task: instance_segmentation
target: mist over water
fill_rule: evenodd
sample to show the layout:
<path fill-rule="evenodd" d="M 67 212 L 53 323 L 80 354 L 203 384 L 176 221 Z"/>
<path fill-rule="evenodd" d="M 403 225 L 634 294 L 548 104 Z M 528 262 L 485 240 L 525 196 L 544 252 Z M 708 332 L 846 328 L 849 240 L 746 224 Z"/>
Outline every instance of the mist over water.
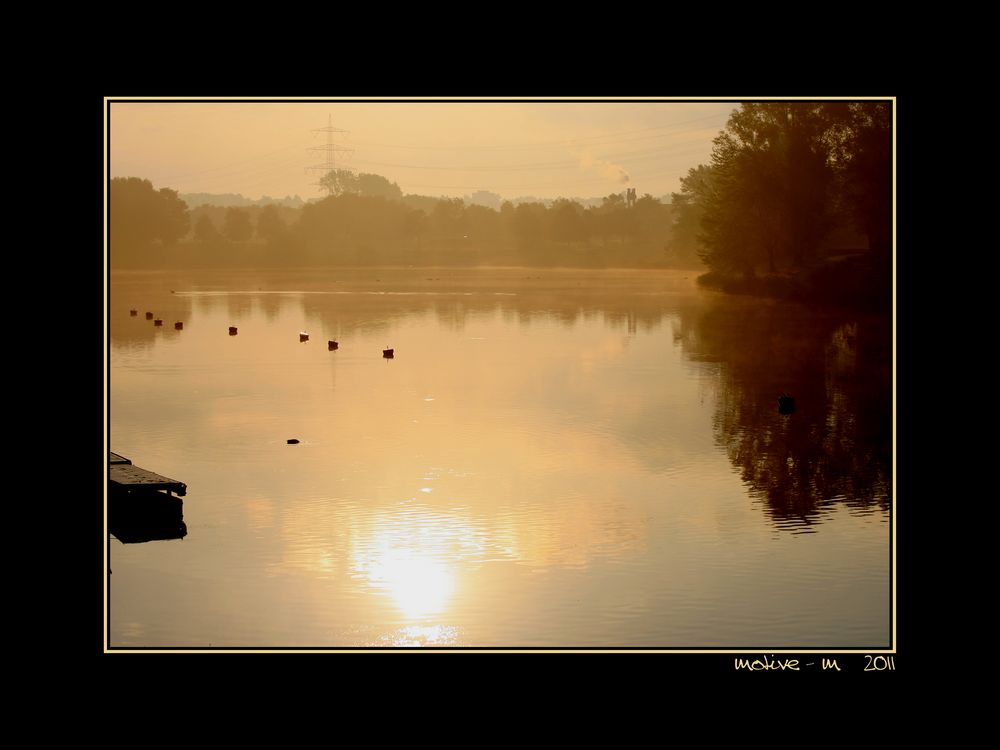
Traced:
<path fill-rule="evenodd" d="M 114 647 L 560 646 L 788 648 L 885 647 L 890 642 L 891 340 L 887 316 L 816 311 L 791 303 L 725 295 L 697 288 L 693 272 L 541 269 L 346 268 L 175 272 L 112 271 L 110 290 L 110 448 L 138 464 L 186 483 L 185 538 L 130 545 L 111 538 L 110 641 Z M 777 398 L 793 394 L 796 411 L 780 415 Z M 165 321 L 161 328 L 143 318 L 147 309 Z"/>

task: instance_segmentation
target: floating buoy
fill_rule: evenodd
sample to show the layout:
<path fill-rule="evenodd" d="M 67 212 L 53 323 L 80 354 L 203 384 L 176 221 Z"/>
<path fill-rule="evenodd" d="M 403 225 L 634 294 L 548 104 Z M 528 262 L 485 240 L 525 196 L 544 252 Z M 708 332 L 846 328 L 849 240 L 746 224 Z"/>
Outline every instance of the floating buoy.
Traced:
<path fill-rule="evenodd" d="M 130 312 L 130 316 L 137 316 L 138 312 L 136 309 L 131 309 Z"/>
<path fill-rule="evenodd" d="M 228 330 L 229 330 L 229 336 L 233 336 L 237 335 L 237 327 L 233 326 L 230 326 Z"/>
<path fill-rule="evenodd" d="M 154 321 L 154 325 L 157 326 L 162 326 L 163 322 L 162 319 L 157 319 L 155 320 Z"/>
<path fill-rule="evenodd" d="M 300 332 L 299 335 L 299 340 L 300 342 L 304 342 L 308 340 L 309 339 L 309 335 L 308 334 L 304 332 Z"/>
<path fill-rule="evenodd" d="M 177 330 L 182 330 L 183 328 L 183 323 L 178 321 L 179 322 L 175 322 L 174 327 Z"/>
<path fill-rule="evenodd" d="M 151 312 L 146 312 L 145 314 L 145 318 L 148 320 L 152 320 L 153 318 L 153 313 Z"/>
<path fill-rule="evenodd" d="M 787 395 L 783 395 L 778 398 L 779 408 L 779 413 L 784 414 L 792 414 L 795 410 L 795 399 Z"/>
<path fill-rule="evenodd" d="M 334 350 L 338 349 L 339 345 L 337 341 L 330 340 L 329 342 L 328 340 L 328 350 Z"/>
<path fill-rule="evenodd" d="M 384 349 L 383 352 L 383 357 L 386 358 L 393 358 L 394 356 L 394 349 Z"/>
<path fill-rule="evenodd" d="M 287 440 L 287 444 L 298 444 L 301 442 L 297 439 L 292 438 L 294 439 L 289 439 Z"/>

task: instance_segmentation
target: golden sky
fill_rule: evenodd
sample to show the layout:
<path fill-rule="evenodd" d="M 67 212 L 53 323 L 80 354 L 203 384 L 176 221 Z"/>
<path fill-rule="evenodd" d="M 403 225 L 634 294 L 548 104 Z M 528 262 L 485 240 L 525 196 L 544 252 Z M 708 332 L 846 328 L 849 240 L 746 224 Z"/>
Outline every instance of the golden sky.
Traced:
<path fill-rule="evenodd" d="M 484 189 L 508 199 L 529 195 L 541 198 L 603 196 L 629 188 L 658 197 L 679 190 L 679 179 L 692 167 L 709 161 L 711 142 L 738 104 L 733 102 L 595 101 L 474 102 L 470 101 L 430 102 L 151 101 L 110 99 L 110 176 L 136 176 L 183 193 L 241 193 L 248 198 L 298 196 L 306 199 L 322 197 L 315 183 L 321 173 L 306 168 L 326 164 L 326 151 L 313 149 L 327 145 L 327 124 L 348 132 L 333 134 L 333 144 L 350 150 L 334 152 L 337 166 L 379 174 L 398 184 L 405 194 L 462 197 Z"/>

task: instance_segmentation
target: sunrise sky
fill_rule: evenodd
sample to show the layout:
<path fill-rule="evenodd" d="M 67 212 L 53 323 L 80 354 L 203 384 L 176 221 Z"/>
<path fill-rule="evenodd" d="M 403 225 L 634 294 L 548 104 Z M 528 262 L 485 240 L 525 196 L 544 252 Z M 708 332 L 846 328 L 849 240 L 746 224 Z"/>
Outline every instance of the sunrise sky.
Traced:
<path fill-rule="evenodd" d="M 251 199 L 297 195 L 306 200 L 323 196 L 315 183 L 322 172 L 306 168 L 324 165 L 328 123 L 347 132 L 333 134 L 333 144 L 351 150 L 335 152 L 336 166 L 382 175 L 400 186 L 404 194 L 461 197 L 485 189 L 508 199 L 529 195 L 541 198 L 602 196 L 629 188 L 658 197 L 679 190 L 679 179 L 692 167 L 709 160 L 713 140 L 738 104 L 731 101 L 672 102 L 568 101 L 501 102 L 274 101 L 270 102 L 127 100 L 110 97 L 109 102 L 110 177 L 145 177 L 157 188 L 168 187 L 183 193 L 240 193 Z"/>

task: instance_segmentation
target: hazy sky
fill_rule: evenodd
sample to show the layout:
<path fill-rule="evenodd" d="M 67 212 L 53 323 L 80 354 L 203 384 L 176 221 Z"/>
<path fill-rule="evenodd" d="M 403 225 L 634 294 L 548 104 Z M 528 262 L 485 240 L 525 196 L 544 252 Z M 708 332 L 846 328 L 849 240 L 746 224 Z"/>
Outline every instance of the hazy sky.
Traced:
<path fill-rule="evenodd" d="M 167 187 L 183 192 L 240 193 L 248 197 L 299 195 L 306 200 L 323 195 L 315 183 L 322 173 L 305 168 L 326 164 L 327 151 L 310 149 L 327 145 L 327 133 L 317 131 L 331 125 L 349 132 L 333 134 L 333 144 L 351 150 L 334 152 L 337 166 L 383 175 L 407 193 L 459 197 L 484 189 L 509 198 L 531 195 L 543 198 L 603 196 L 629 187 L 658 197 L 679 190 L 679 179 L 692 167 L 708 161 L 712 142 L 738 104 L 731 102 L 440 102 L 148 102 L 112 100 L 110 106 L 110 176 L 148 178 L 156 188 Z"/>

